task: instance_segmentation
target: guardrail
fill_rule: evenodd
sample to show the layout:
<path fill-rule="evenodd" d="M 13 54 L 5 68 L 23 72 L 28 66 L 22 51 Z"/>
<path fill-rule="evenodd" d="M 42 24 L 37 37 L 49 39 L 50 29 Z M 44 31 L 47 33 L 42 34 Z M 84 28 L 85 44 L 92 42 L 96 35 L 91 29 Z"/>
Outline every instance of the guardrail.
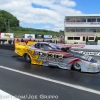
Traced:
<path fill-rule="evenodd" d="M 91 51 L 91 48 L 89 49 L 82 48 L 84 49 L 78 48 L 71 48 L 71 50 L 85 55 L 94 56 L 99 56 L 100 58 L 100 50 L 94 49 L 94 47 Z M 15 50 L 15 46 L 11 44 L 0 44 L 0 49 L 4 49 L 14 51 Z"/>
<path fill-rule="evenodd" d="M 10 50 L 14 51 L 14 45 L 4 44 L 0 44 L 0 49 L 3 49 Z"/>
<path fill-rule="evenodd" d="M 100 56 L 100 50 L 94 50 L 88 49 L 84 49 L 72 48 L 71 50 L 75 52 L 77 52 L 85 55 L 96 56 Z M 6 44 L 0 44 L 0 49 L 4 49 L 14 51 L 15 50 L 14 45 Z"/>

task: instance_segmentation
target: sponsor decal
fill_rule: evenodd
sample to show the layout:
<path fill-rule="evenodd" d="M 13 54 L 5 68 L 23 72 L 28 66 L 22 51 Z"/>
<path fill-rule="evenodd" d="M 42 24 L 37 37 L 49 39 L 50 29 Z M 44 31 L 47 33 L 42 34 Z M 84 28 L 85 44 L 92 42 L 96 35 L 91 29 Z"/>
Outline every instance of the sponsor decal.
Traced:
<path fill-rule="evenodd" d="M 96 34 L 90 33 L 77 33 L 74 35 L 79 36 L 96 36 Z"/>
<path fill-rule="evenodd" d="M 44 38 L 47 39 L 51 39 L 52 37 L 52 35 L 44 35 Z"/>
<path fill-rule="evenodd" d="M 100 25 L 100 22 L 94 22 L 91 24 L 96 25 Z"/>
<path fill-rule="evenodd" d="M 12 33 L 0 33 L 0 38 L 14 38 L 14 34 Z"/>
<path fill-rule="evenodd" d="M 66 24 L 75 25 L 100 25 L 100 22 L 67 22 L 64 24 L 68 25 Z"/>
<path fill-rule="evenodd" d="M 30 39 L 34 38 L 33 39 L 36 37 L 35 36 L 34 34 L 25 34 L 24 37 Z"/>
<path fill-rule="evenodd" d="M 63 60 L 63 55 L 59 54 L 47 53 L 43 52 L 35 51 L 33 55 L 33 56 L 38 55 L 39 55 L 39 58 L 37 59 L 46 60 L 50 60 L 58 62 Z"/>
<path fill-rule="evenodd" d="M 84 22 L 66 22 L 66 24 L 72 24 L 70 25 L 77 24 L 84 24 Z"/>
<path fill-rule="evenodd" d="M 28 38 L 32 38 L 32 36 L 30 35 L 28 36 L 26 37 Z"/>
<path fill-rule="evenodd" d="M 6 33 L 5 32 L 4 36 L 10 38 L 11 35 Z"/>
<path fill-rule="evenodd" d="M 80 44 L 56 44 L 57 46 L 61 47 L 65 47 L 78 48 L 84 48 L 86 46 L 83 44 L 84 45 Z"/>
<path fill-rule="evenodd" d="M 90 51 L 92 52 L 88 51 L 90 52 L 86 51 L 83 51 L 79 50 L 81 51 L 71 50 L 72 51 L 80 53 L 85 55 L 96 56 L 100 56 L 100 52 L 94 52 Z"/>
<path fill-rule="evenodd" d="M 35 38 L 41 39 L 42 37 L 43 39 L 43 35 L 37 35 L 36 33 Z"/>

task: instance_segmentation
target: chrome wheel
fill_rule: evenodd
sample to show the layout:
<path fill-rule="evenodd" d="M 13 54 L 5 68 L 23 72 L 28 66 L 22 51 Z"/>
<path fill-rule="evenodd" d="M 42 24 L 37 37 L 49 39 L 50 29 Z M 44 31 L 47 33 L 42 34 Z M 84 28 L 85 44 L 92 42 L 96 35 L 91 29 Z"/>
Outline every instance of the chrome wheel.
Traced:
<path fill-rule="evenodd" d="M 81 68 L 80 64 L 76 63 L 75 62 L 73 66 L 75 70 L 80 70 Z"/>

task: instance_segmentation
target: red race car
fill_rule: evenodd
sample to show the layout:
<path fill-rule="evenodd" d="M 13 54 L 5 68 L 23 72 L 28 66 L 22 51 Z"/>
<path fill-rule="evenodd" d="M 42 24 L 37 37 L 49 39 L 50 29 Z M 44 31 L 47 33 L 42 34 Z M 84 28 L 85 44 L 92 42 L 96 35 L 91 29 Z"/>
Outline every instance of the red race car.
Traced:
<path fill-rule="evenodd" d="M 69 47 L 62 48 L 57 46 L 57 45 L 53 43 L 39 42 L 37 43 L 35 43 L 30 45 L 24 46 L 26 45 L 22 46 L 24 45 L 19 46 L 19 45 L 15 47 L 15 52 L 19 55 L 24 57 L 27 63 L 28 62 L 32 64 L 34 64 L 46 66 L 53 66 L 58 67 L 64 69 L 69 69 L 69 70 L 73 69 L 83 72 L 99 72 L 100 70 L 100 64 L 99 60 L 94 59 L 93 57 L 84 55 L 77 52 L 71 51 Z"/>

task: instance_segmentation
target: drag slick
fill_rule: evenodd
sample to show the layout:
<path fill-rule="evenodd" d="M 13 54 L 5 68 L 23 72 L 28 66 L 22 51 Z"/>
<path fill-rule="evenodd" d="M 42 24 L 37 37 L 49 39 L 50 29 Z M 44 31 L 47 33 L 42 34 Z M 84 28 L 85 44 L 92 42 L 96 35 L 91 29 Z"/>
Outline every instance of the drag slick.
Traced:
<path fill-rule="evenodd" d="M 57 46 L 56 44 L 43 42 L 32 42 L 34 43 L 27 44 L 27 45 L 23 43 L 19 43 L 15 44 L 15 52 L 16 54 L 25 58 L 26 62 L 33 64 L 47 66 L 51 66 L 58 67 L 63 69 L 67 69 L 71 70 L 72 69 L 83 72 L 90 72 L 95 73 L 100 71 L 100 62 L 92 57 L 90 56 L 84 55 L 77 52 L 71 51 L 70 48 L 67 47 L 63 48 Z"/>

